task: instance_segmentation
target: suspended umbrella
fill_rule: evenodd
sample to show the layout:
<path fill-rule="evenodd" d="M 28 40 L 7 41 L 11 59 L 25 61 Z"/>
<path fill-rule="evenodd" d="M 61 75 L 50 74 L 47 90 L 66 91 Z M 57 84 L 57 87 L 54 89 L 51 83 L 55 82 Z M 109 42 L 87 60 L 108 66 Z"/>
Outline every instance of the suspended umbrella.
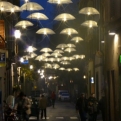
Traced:
<path fill-rule="evenodd" d="M 80 55 L 82 60 L 83 59 L 85 58 L 85 55 Z"/>
<path fill-rule="evenodd" d="M 78 34 L 78 33 L 75 29 L 71 28 L 67 28 L 63 29 L 60 33 L 61 34 L 66 34 L 70 35 L 74 34 Z"/>
<path fill-rule="evenodd" d="M 92 7 L 86 7 L 82 8 L 79 12 L 81 14 L 92 15 L 96 14 L 100 14 L 97 9 L 96 9 Z"/>
<path fill-rule="evenodd" d="M 32 53 L 31 52 L 30 57 L 33 58 L 38 55 L 36 53 Z"/>
<path fill-rule="evenodd" d="M 56 33 L 52 30 L 48 28 L 42 28 L 40 29 L 35 33 L 40 34 L 46 34 L 44 35 L 49 34 L 54 34 Z"/>
<path fill-rule="evenodd" d="M 29 21 L 25 20 L 22 20 L 18 22 L 15 26 L 16 27 L 20 27 L 25 28 L 29 26 L 34 26 L 32 25 L 34 24 Z"/>
<path fill-rule="evenodd" d="M 61 64 L 66 65 L 70 64 L 70 62 L 66 61 L 61 61 Z"/>
<path fill-rule="evenodd" d="M 59 44 L 59 46 L 58 44 L 56 48 L 61 48 L 62 50 L 68 46 L 65 44 Z"/>
<path fill-rule="evenodd" d="M 0 1 L 0 10 L 2 11 L 6 11 L 7 9 L 11 9 L 14 5 L 12 3 L 5 1 Z"/>
<path fill-rule="evenodd" d="M 31 56 L 26 55 L 21 58 L 24 58 L 25 60 L 29 60 L 27 59 L 31 58 Z"/>
<path fill-rule="evenodd" d="M 72 15 L 68 13 L 64 13 L 60 14 L 53 19 L 59 21 L 63 21 L 72 20 L 76 18 Z"/>
<path fill-rule="evenodd" d="M 59 62 L 63 59 L 60 58 L 55 58 L 55 61 Z"/>
<path fill-rule="evenodd" d="M 64 67 L 60 67 L 62 68 L 59 68 L 59 70 L 63 70 L 62 71 L 66 69 Z"/>
<path fill-rule="evenodd" d="M 61 58 L 61 59 L 65 61 L 65 60 L 69 60 L 69 58 L 65 56 Z"/>
<path fill-rule="evenodd" d="M 83 26 L 92 28 L 93 27 L 97 27 L 97 22 L 92 20 L 88 20 L 84 22 L 80 25 L 84 25 Z"/>
<path fill-rule="evenodd" d="M 81 58 L 81 55 L 73 55 L 74 58 L 77 59 Z"/>
<path fill-rule="evenodd" d="M 52 57 L 47 60 L 52 62 L 56 61 L 54 57 L 53 59 Z"/>
<path fill-rule="evenodd" d="M 37 60 L 42 61 L 45 57 L 41 55 L 38 56 L 34 59 Z"/>
<path fill-rule="evenodd" d="M 44 53 L 51 52 L 52 52 L 52 49 L 48 48 L 44 48 L 39 51 L 41 52 L 46 52 Z"/>
<path fill-rule="evenodd" d="M 26 51 L 31 53 L 32 52 L 37 50 L 38 49 L 32 46 L 29 46 L 26 50 Z"/>
<path fill-rule="evenodd" d="M 77 68 L 73 68 L 74 71 L 79 71 L 79 69 Z"/>
<path fill-rule="evenodd" d="M 42 61 L 48 62 L 49 60 L 49 58 L 44 58 Z"/>
<path fill-rule="evenodd" d="M 69 43 L 68 45 L 67 43 L 67 47 L 71 48 L 72 47 L 77 47 L 73 44 Z"/>
<path fill-rule="evenodd" d="M 70 53 L 71 52 L 76 51 L 76 49 L 72 48 L 67 48 L 63 51 L 65 51 Z"/>
<path fill-rule="evenodd" d="M 60 56 L 62 56 L 62 54 L 58 53 L 52 53 L 51 56 L 55 56 L 56 58 Z"/>
<path fill-rule="evenodd" d="M 35 13 L 33 13 L 28 16 L 27 17 L 27 18 L 32 19 L 43 20 L 47 20 L 48 18 L 45 14 L 37 12 Z"/>
<path fill-rule="evenodd" d="M 59 49 L 57 49 L 53 51 L 55 52 L 53 53 L 65 53 L 61 50 Z"/>
<path fill-rule="evenodd" d="M 58 64 L 52 64 L 52 66 L 55 70 L 56 69 L 60 67 Z"/>
<path fill-rule="evenodd" d="M 46 68 L 52 68 L 52 65 L 48 63 L 45 63 L 44 66 Z"/>
<path fill-rule="evenodd" d="M 50 54 L 46 52 L 42 54 L 44 56 L 46 57 L 51 55 Z"/>
<path fill-rule="evenodd" d="M 74 37 L 70 40 L 75 42 L 78 43 L 79 41 L 83 41 L 84 40 L 80 37 L 76 36 L 77 37 Z"/>
<path fill-rule="evenodd" d="M 71 71 L 73 70 L 70 68 L 65 69 L 70 72 Z"/>
<path fill-rule="evenodd" d="M 47 2 L 55 4 L 68 4 L 73 2 L 70 0 L 48 0 Z"/>
<path fill-rule="evenodd" d="M 12 6 L 14 7 L 9 8 L 11 7 L 8 7 L 4 10 L 7 12 L 12 12 L 10 13 L 18 12 L 22 11 L 20 7 L 15 5 Z"/>
<path fill-rule="evenodd" d="M 20 7 L 22 9 L 20 10 L 25 10 L 32 11 L 39 10 L 43 10 L 44 8 L 39 4 L 35 2 L 28 2 L 24 4 Z"/>
<path fill-rule="evenodd" d="M 72 57 L 68 57 L 68 60 L 72 61 L 73 60 L 76 58 Z"/>

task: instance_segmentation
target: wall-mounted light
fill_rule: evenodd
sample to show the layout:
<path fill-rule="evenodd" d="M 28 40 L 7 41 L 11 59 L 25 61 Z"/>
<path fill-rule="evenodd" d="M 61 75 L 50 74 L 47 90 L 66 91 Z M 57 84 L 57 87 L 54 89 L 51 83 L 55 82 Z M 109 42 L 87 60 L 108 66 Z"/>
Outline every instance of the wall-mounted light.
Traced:
<path fill-rule="evenodd" d="M 94 81 L 94 77 L 91 77 L 91 82 L 93 85 Z"/>

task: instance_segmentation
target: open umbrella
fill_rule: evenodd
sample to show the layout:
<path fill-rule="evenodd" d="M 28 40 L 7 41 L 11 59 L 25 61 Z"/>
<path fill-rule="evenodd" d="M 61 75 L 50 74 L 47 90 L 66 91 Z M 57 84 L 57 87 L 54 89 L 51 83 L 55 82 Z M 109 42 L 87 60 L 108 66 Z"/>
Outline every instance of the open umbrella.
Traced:
<path fill-rule="evenodd" d="M 58 46 L 55 48 L 61 48 L 62 50 L 67 47 L 67 45 L 63 43 L 63 44 L 56 45 Z"/>
<path fill-rule="evenodd" d="M 73 2 L 70 0 L 48 0 L 47 2 L 55 4 L 68 4 Z"/>
<path fill-rule="evenodd" d="M 66 71 L 70 71 L 69 72 L 73 70 L 71 68 L 67 68 Z"/>
<path fill-rule="evenodd" d="M 68 42 L 67 47 L 71 48 L 72 47 L 77 47 L 73 44 L 69 43 Z"/>
<path fill-rule="evenodd" d="M 22 11 L 23 10 L 33 11 L 36 10 L 43 10 L 44 8 L 39 4 L 35 2 L 28 2 L 24 4 L 20 7 Z"/>
<path fill-rule="evenodd" d="M 34 24 L 29 21 L 25 20 L 22 20 L 18 22 L 15 26 L 16 27 L 20 27 L 25 28 L 29 26 L 34 26 L 32 25 Z"/>
<path fill-rule="evenodd" d="M 79 69 L 77 68 L 73 68 L 74 71 L 79 71 Z"/>
<path fill-rule="evenodd" d="M 60 56 L 62 56 L 62 54 L 58 53 L 52 53 L 51 56 L 55 56 L 56 58 Z"/>
<path fill-rule="evenodd" d="M 61 59 L 65 61 L 65 60 L 69 60 L 69 58 L 65 56 L 61 58 Z"/>
<path fill-rule="evenodd" d="M 48 52 L 52 52 L 52 49 L 48 48 L 43 48 L 39 51 L 42 52 L 46 52 L 44 53 Z"/>
<path fill-rule="evenodd" d="M 83 39 L 81 37 L 77 36 L 75 37 L 74 37 L 70 40 L 75 42 L 78 43 L 79 41 L 83 41 Z"/>
<path fill-rule="evenodd" d="M 59 68 L 61 66 L 57 64 L 52 64 L 52 67 L 55 69 Z"/>
<path fill-rule="evenodd" d="M 60 67 L 62 68 L 59 68 L 59 70 L 63 70 L 62 71 L 66 69 L 64 67 Z"/>
<path fill-rule="evenodd" d="M 70 62 L 66 61 L 61 61 L 61 64 L 66 65 L 70 64 Z"/>
<path fill-rule="evenodd" d="M 9 7 L 8 7 L 4 10 L 7 12 L 15 13 L 13 12 L 18 12 L 22 11 L 20 7 L 15 5 L 14 4 L 11 8 Z"/>
<path fill-rule="evenodd" d="M 27 17 L 27 18 L 32 19 L 43 20 L 47 20 L 48 18 L 45 14 L 37 12 L 35 13 L 33 13 L 28 16 Z"/>
<path fill-rule="evenodd" d="M 82 8 L 79 12 L 81 14 L 92 15 L 96 14 L 100 14 L 98 10 L 92 7 L 86 7 Z"/>
<path fill-rule="evenodd" d="M 46 57 L 51 55 L 50 54 L 46 52 L 42 54 L 44 56 Z"/>
<path fill-rule="evenodd" d="M 67 28 L 63 29 L 60 33 L 61 34 L 68 34 L 69 35 L 74 34 L 78 34 L 78 33 L 75 29 L 71 28 Z"/>
<path fill-rule="evenodd" d="M 63 51 L 65 51 L 70 53 L 71 52 L 76 51 L 76 49 L 72 48 L 67 48 Z"/>
<path fill-rule="evenodd" d="M 55 53 L 64 53 L 62 50 L 58 49 L 54 50 Z"/>
<path fill-rule="evenodd" d="M 40 29 L 35 33 L 40 34 L 46 34 L 44 35 L 49 34 L 54 34 L 56 33 L 52 30 L 48 28 L 42 28 Z"/>
<path fill-rule="evenodd" d="M 0 10 L 2 11 L 6 11 L 7 9 L 11 9 L 14 5 L 12 3 L 5 1 L 0 1 Z"/>
<path fill-rule="evenodd" d="M 36 57 L 35 60 L 37 60 L 41 61 L 46 57 L 44 56 L 40 55 Z"/>
<path fill-rule="evenodd" d="M 59 21 L 63 21 L 72 20 L 76 18 L 72 15 L 68 13 L 62 13 L 60 14 L 53 19 Z"/>
<path fill-rule="evenodd" d="M 97 27 L 97 22 L 92 20 L 88 20 L 84 22 L 80 25 L 84 25 L 83 26 L 92 28 L 93 27 Z"/>
<path fill-rule="evenodd" d="M 55 58 L 52 57 L 47 60 L 53 62 L 56 61 Z"/>

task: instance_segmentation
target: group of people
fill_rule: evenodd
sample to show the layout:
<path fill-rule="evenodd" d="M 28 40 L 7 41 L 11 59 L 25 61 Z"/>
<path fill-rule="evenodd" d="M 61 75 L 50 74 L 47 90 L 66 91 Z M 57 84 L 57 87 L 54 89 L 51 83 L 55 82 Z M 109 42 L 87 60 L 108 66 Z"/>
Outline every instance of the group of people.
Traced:
<path fill-rule="evenodd" d="M 98 101 L 95 97 L 95 94 L 91 94 L 91 96 L 87 99 L 86 100 L 85 95 L 83 92 L 80 97 L 77 99 L 76 104 L 76 111 L 78 112 L 81 119 L 81 121 L 86 121 L 88 117 L 88 121 L 95 121 L 97 120 L 97 116 L 100 110 L 102 113 L 102 115 L 103 121 L 105 121 L 105 115 L 104 110 L 105 110 L 104 106 L 105 107 L 104 105 L 105 101 L 104 103 L 104 98 L 102 98 L 102 99 Z"/>
<path fill-rule="evenodd" d="M 21 120 L 21 118 L 25 120 L 25 121 L 29 121 L 29 119 L 31 112 L 31 107 L 32 103 L 30 99 L 22 92 L 18 92 L 20 91 L 16 92 L 14 96 L 10 95 L 12 96 L 9 96 L 9 101 L 7 102 L 11 107 L 12 109 L 16 111 L 19 119 Z M 41 110 L 41 119 L 43 119 L 43 116 L 46 120 L 46 109 L 48 105 L 48 101 L 46 97 L 45 95 L 44 97 L 43 93 L 40 97 L 40 99 L 38 101 L 38 108 L 40 112 Z M 53 109 L 55 105 L 55 102 L 56 96 L 54 92 L 52 92 L 51 96 L 52 104 Z M 13 107 L 13 102 L 15 103 Z M 7 121 L 7 117 L 6 120 Z"/>

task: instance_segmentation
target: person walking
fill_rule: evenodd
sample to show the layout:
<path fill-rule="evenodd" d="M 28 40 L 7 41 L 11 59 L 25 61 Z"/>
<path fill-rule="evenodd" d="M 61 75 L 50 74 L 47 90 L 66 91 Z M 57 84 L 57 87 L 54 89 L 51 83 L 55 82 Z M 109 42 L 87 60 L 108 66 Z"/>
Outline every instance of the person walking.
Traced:
<path fill-rule="evenodd" d="M 96 121 L 98 112 L 98 102 L 96 98 L 95 99 L 95 94 L 90 94 L 92 95 L 88 98 L 87 103 L 88 111 L 89 117 L 89 121 Z"/>
<path fill-rule="evenodd" d="M 55 105 L 56 95 L 54 91 L 53 91 L 51 95 L 52 105 L 54 109 Z"/>
<path fill-rule="evenodd" d="M 43 113 L 46 120 L 46 111 L 47 105 L 47 101 L 46 97 L 42 94 L 40 99 L 39 102 L 39 107 L 41 111 L 41 119 L 43 119 Z"/>
<path fill-rule="evenodd" d="M 87 104 L 87 101 L 83 92 L 80 97 L 77 99 L 76 106 L 76 110 L 79 114 L 81 119 L 81 121 L 86 121 L 87 117 L 87 106 L 86 108 Z"/>

